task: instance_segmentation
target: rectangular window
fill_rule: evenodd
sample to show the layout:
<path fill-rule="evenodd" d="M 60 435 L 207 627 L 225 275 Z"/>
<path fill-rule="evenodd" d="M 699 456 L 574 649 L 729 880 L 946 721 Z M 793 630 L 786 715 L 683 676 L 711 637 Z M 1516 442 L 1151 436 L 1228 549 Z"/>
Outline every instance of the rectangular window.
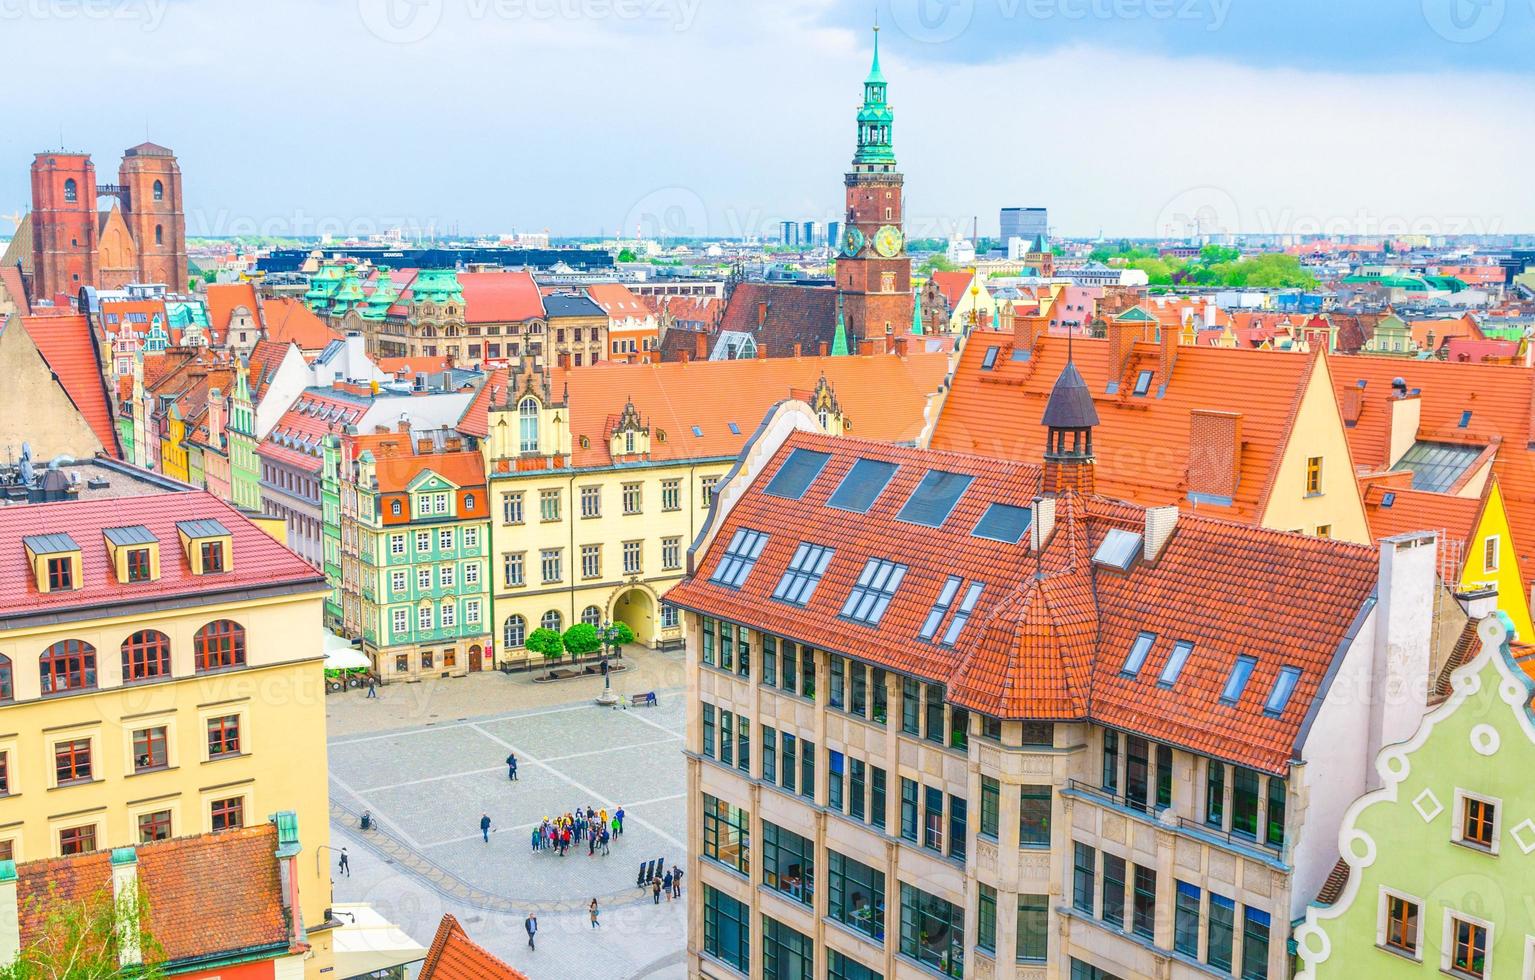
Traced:
<path fill-rule="evenodd" d="M 544 522 L 555 522 L 561 520 L 561 490 L 557 488 L 547 488 L 540 490 L 540 519 Z"/>
<path fill-rule="evenodd" d="M 433 610 L 429 607 L 423 607 L 418 610 L 418 630 L 422 632 L 432 631 L 433 627 Z"/>
<path fill-rule="evenodd" d="M 600 517 L 600 498 L 601 488 L 597 486 L 586 486 L 580 488 L 580 510 L 582 518 L 593 518 Z"/>
<path fill-rule="evenodd" d="M 1451 916 L 1451 945 L 1450 967 L 1452 971 L 1469 977 L 1482 977 L 1486 975 L 1487 937 L 1487 927 L 1469 920 Z"/>
<path fill-rule="evenodd" d="M 848 813 L 852 818 L 860 820 L 865 819 L 866 767 L 864 762 L 854 759 L 849 759 Z"/>
<path fill-rule="evenodd" d="M 923 846 L 942 853 L 944 828 L 943 819 L 943 790 L 932 787 L 924 787 Z"/>
<path fill-rule="evenodd" d="M 440 552 L 448 553 L 453 550 L 453 529 L 441 529 L 438 533 L 438 548 Z M 439 512 L 442 512 L 445 507 L 445 498 L 439 499 Z"/>
<path fill-rule="evenodd" d="M 455 579 L 455 567 L 452 565 L 444 565 L 439 568 L 439 587 L 446 589 L 453 587 Z"/>
<path fill-rule="evenodd" d="M 1172 802 L 1173 758 L 1171 747 L 1159 743 L 1156 747 L 1156 807 L 1161 808 L 1171 807 Z"/>
<path fill-rule="evenodd" d="M 902 680 L 902 731 L 915 736 L 920 735 L 920 684 L 916 679 L 905 676 Z"/>
<path fill-rule="evenodd" d="M 902 953 L 949 977 L 960 978 L 964 976 L 964 910 L 944 900 L 903 882 L 900 887 L 901 912 L 900 949 Z"/>
<path fill-rule="evenodd" d="M 762 729 L 762 779 L 771 784 L 776 784 L 777 780 L 776 760 L 777 750 L 777 731 L 771 727 L 764 725 Z"/>
<path fill-rule="evenodd" d="M 813 649 L 809 647 L 801 647 L 800 654 L 800 694 L 805 698 L 813 701 L 815 696 L 815 678 L 816 670 Z"/>
<path fill-rule="evenodd" d="M 842 608 L 840 615 L 859 623 L 870 626 L 877 626 L 907 571 L 907 566 L 878 558 L 871 558 L 865 565 Z"/>
<path fill-rule="evenodd" d="M 244 827 L 243 816 L 244 797 L 236 797 L 227 799 L 213 801 L 210 807 L 210 821 L 212 831 L 218 831 Z"/>
<path fill-rule="evenodd" d="M 408 630 L 408 610 L 401 608 L 392 609 L 392 628 L 394 634 L 399 635 L 406 633 Z"/>
<path fill-rule="evenodd" d="M 979 835 L 994 840 L 998 837 L 999 829 L 1000 790 L 998 780 L 982 775 L 980 779 L 981 801 Z"/>
<path fill-rule="evenodd" d="M 937 631 L 952 604 L 956 593 L 963 582 L 962 578 L 950 576 L 946 580 L 918 634 L 919 638 L 930 641 L 937 635 Z"/>
<path fill-rule="evenodd" d="M 203 573 L 219 573 L 225 571 L 224 550 L 223 542 L 218 541 L 202 542 L 200 550 Z"/>
<path fill-rule="evenodd" d="M 880 668 L 873 668 L 871 684 L 872 692 L 872 711 L 869 717 L 874 723 L 882 726 L 886 723 L 888 705 L 887 672 Z"/>
<path fill-rule="evenodd" d="M 141 843 L 168 839 L 171 835 L 171 813 L 168 809 L 139 815 L 136 820 L 139 839 Z"/>
<path fill-rule="evenodd" d="M 546 584 L 559 582 L 563 579 L 562 560 L 562 549 L 554 548 L 552 549 L 542 549 L 540 553 L 542 581 Z"/>
<path fill-rule="evenodd" d="M 1405 953 L 1416 958 L 1418 954 L 1420 909 L 1417 904 L 1404 898 L 1387 893 L 1385 897 L 1385 921 L 1384 939 L 1387 946 Z"/>
<path fill-rule="evenodd" d="M 1103 860 L 1103 883 L 1100 915 L 1103 921 L 1117 928 L 1123 929 L 1125 920 L 1126 876 L 1127 864 L 1122 858 L 1104 852 L 1102 856 Z"/>
<path fill-rule="evenodd" d="M 91 742 L 86 738 L 55 743 L 56 785 L 65 785 L 90 781 L 92 777 Z"/>
<path fill-rule="evenodd" d="M 734 764 L 734 742 L 732 736 L 734 729 L 734 722 L 732 712 L 720 708 L 719 715 L 719 749 L 718 760 L 728 767 Z"/>
<path fill-rule="evenodd" d="M 773 593 L 773 598 L 794 605 L 803 606 L 807 604 L 834 554 L 834 549 L 801 541 Z"/>
<path fill-rule="evenodd" d="M 503 569 L 505 585 L 509 587 L 518 587 L 524 585 L 524 569 L 525 553 L 520 552 L 516 553 L 508 553 L 503 556 Z"/>
<path fill-rule="evenodd" d="M 227 715 L 209 718 L 207 722 L 207 733 L 208 755 L 210 759 L 240 754 L 240 715 Z"/>
<path fill-rule="evenodd" d="M 782 647 L 781 687 L 786 693 L 795 694 L 798 689 L 799 668 L 798 657 L 798 645 L 792 641 L 784 640 Z"/>
<path fill-rule="evenodd" d="M 828 850 L 828 913 L 831 918 L 860 932 L 879 942 L 883 942 L 885 926 L 885 874 L 833 850 Z"/>
<path fill-rule="evenodd" d="M 1118 780 L 1119 740 L 1118 733 L 1113 731 L 1103 731 L 1103 753 L 1101 786 L 1103 790 L 1111 794 L 1118 794 Z"/>
<path fill-rule="evenodd" d="M 1258 828 L 1257 817 L 1260 783 L 1260 775 L 1255 771 L 1239 767 L 1234 768 L 1231 830 L 1236 834 L 1252 839 L 1256 839 Z"/>
<path fill-rule="evenodd" d="M 738 528 L 734 533 L 710 581 L 731 588 L 739 588 L 751 571 L 769 538 L 767 534 L 746 528 Z"/>
<path fill-rule="evenodd" d="M 701 709 L 702 713 L 702 754 L 712 758 L 716 756 L 716 733 L 715 710 L 713 705 L 704 702 Z"/>
<path fill-rule="evenodd" d="M 842 709 L 844 703 L 845 675 L 845 658 L 833 654 L 830 658 L 829 669 L 830 681 L 828 703 L 830 707 Z"/>
<path fill-rule="evenodd" d="M 168 766 L 167 726 L 156 726 L 134 731 L 133 740 L 134 772 L 143 772 Z"/>
<path fill-rule="evenodd" d="M 661 538 L 662 570 L 676 570 L 682 568 L 682 549 L 680 536 L 670 536 Z"/>
<path fill-rule="evenodd" d="M 625 541 L 622 546 L 622 553 L 623 571 L 625 575 L 636 575 L 642 573 L 642 541 Z"/>
<path fill-rule="evenodd" d="M 581 557 L 582 577 L 588 579 L 599 578 L 601 574 L 601 546 L 597 544 L 581 545 Z"/>
<path fill-rule="evenodd" d="M 1094 892 L 1096 873 L 1096 852 L 1088 845 L 1074 841 L 1073 888 L 1073 908 L 1090 916 L 1094 913 Z"/>
<path fill-rule="evenodd" d="M 735 625 L 730 623 L 722 622 L 719 625 L 720 642 L 719 649 L 719 666 L 726 671 L 733 670 L 735 647 Z"/>
<path fill-rule="evenodd" d="M 1052 788 L 1047 785 L 1027 785 L 1020 788 L 1020 847 L 1049 847 L 1051 840 L 1050 826 L 1052 803 Z"/>
<path fill-rule="evenodd" d="M 763 957 L 764 977 L 773 980 L 813 980 L 814 940 L 769 917 L 763 916 Z"/>
<path fill-rule="evenodd" d="M 60 854 L 64 856 L 83 854 L 96 850 L 96 826 L 93 824 L 79 827 L 61 829 L 59 833 Z"/>
<path fill-rule="evenodd" d="M 663 511 L 676 511 L 681 509 L 680 494 L 680 479 L 666 479 L 661 482 L 662 504 Z"/>
<path fill-rule="evenodd" d="M 1175 951 L 1191 958 L 1197 958 L 1200 925 L 1201 893 L 1200 888 L 1182 881 L 1176 881 L 1176 887 L 1174 917 L 1174 947 Z"/>
<path fill-rule="evenodd" d="M 1235 902 L 1212 892 L 1210 896 L 1209 920 L 1205 961 L 1215 969 L 1229 973 L 1232 965 L 1235 931 Z"/>
<path fill-rule="evenodd" d="M 1495 824 L 1496 806 L 1490 802 L 1470 796 L 1464 796 L 1462 800 L 1462 813 L 1461 842 L 1485 849 L 1492 849 L 1495 839 Z"/>
<path fill-rule="evenodd" d="M 885 770 L 879 767 L 870 766 L 870 801 L 871 823 L 877 828 L 883 830 L 886 825 L 887 785 L 887 778 Z"/>
<path fill-rule="evenodd" d="M 815 842 L 765 820 L 762 828 L 763 838 L 762 863 L 764 884 L 808 906 L 813 903 Z"/>
<path fill-rule="evenodd" d="M 778 687 L 777 638 L 767 634 L 762 634 L 763 658 L 762 682 L 765 687 Z"/>
<path fill-rule="evenodd" d="M 1265 702 L 1264 709 L 1265 714 L 1274 717 L 1282 716 L 1300 679 L 1302 671 L 1298 667 L 1286 666 L 1281 669 Z"/>
<path fill-rule="evenodd" d="M 1322 457 L 1317 456 L 1307 458 L 1305 481 L 1305 491 L 1307 495 L 1315 495 L 1321 493 L 1322 473 Z"/>
<path fill-rule="evenodd" d="M 149 581 L 151 577 L 151 570 L 150 551 L 146 549 L 132 549 L 127 552 L 127 563 L 128 581 L 131 583 Z"/>
<path fill-rule="evenodd" d="M 418 555 L 424 555 L 429 553 L 431 549 L 431 537 L 429 532 L 425 531 L 418 531 L 415 535 L 415 550 Z"/>
<path fill-rule="evenodd" d="M 1016 959 L 1023 962 L 1042 963 L 1048 959 L 1048 895 L 1020 894 L 1018 898 L 1017 919 Z"/>
<path fill-rule="evenodd" d="M 49 591 L 66 590 L 72 588 L 72 558 L 66 557 L 47 558 L 47 572 Z"/>
<path fill-rule="evenodd" d="M 1278 847 L 1283 845 L 1285 837 L 1286 795 L 1286 782 L 1278 777 L 1269 776 L 1267 780 L 1266 842 L 1271 846 Z"/>
<path fill-rule="evenodd" d="M 705 665 L 712 666 L 716 664 L 715 621 L 709 618 L 703 618 L 701 630 L 700 651 L 701 662 Z"/>
<path fill-rule="evenodd" d="M 623 513 L 628 516 L 642 513 L 642 488 L 643 484 L 635 482 L 622 484 L 622 497 Z"/>
<path fill-rule="evenodd" d="M 706 508 L 710 506 L 713 501 L 713 497 L 719 478 L 718 476 L 706 476 L 700 478 L 700 506 Z"/>
<path fill-rule="evenodd" d="M 947 741 L 944 720 L 944 695 L 942 685 L 928 684 L 924 688 L 924 697 L 925 717 L 924 722 L 925 736 L 928 740 L 943 744 Z"/>
<path fill-rule="evenodd" d="M 737 725 L 737 743 L 736 747 L 737 767 L 744 772 L 750 772 L 750 720 L 738 713 L 736 717 Z"/>
<path fill-rule="evenodd" d="M 1153 938 L 1155 923 L 1156 885 L 1156 873 L 1154 869 L 1137 865 L 1134 870 L 1134 885 L 1132 931 L 1137 935 L 1147 939 Z"/>
<path fill-rule="evenodd" d="M 1208 825 L 1219 828 L 1224 826 L 1226 764 L 1213 760 L 1206 760 L 1206 786 L 1205 821 Z"/>
<path fill-rule="evenodd" d="M 996 918 L 997 906 L 995 890 L 984 884 L 978 884 L 977 931 L 976 947 L 995 954 L 996 940 Z"/>
<path fill-rule="evenodd" d="M 750 908 L 708 885 L 704 885 L 704 951 L 746 975 L 751 969 L 749 954 Z"/>
<path fill-rule="evenodd" d="M 918 824 L 918 785 L 913 781 L 901 776 L 901 809 L 900 816 L 901 824 L 900 831 L 902 838 L 914 842 L 918 840 L 917 828 Z"/>
<path fill-rule="evenodd" d="M 1159 675 L 1158 685 L 1165 688 L 1170 688 L 1174 686 L 1192 652 L 1193 646 L 1189 641 L 1176 641 L 1173 650 L 1169 658 Z"/>
<path fill-rule="evenodd" d="M 968 831 L 967 799 L 950 794 L 948 827 L 949 843 L 949 856 L 954 859 L 963 861 L 966 855 Z"/>
<path fill-rule="evenodd" d="M 1270 936 L 1270 916 L 1265 912 L 1249 907 L 1244 909 L 1244 927 L 1241 980 L 1267 980 Z"/>
<path fill-rule="evenodd" d="M 506 493 L 503 502 L 503 522 L 507 524 L 522 524 L 524 520 L 524 510 L 523 506 L 524 496 L 522 491 Z"/>
<path fill-rule="evenodd" d="M 827 770 L 828 790 L 828 806 L 837 811 L 841 812 L 844 808 L 844 792 L 845 758 L 842 753 L 828 749 L 828 766 Z"/>
<path fill-rule="evenodd" d="M 1125 794 L 1126 805 L 1141 810 L 1146 810 L 1149 776 L 1149 744 L 1145 739 L 1128 734 L 1125 738 L 1126 758 Z"/>
<path fill-rule="evenodd" d="M 788 792 L 795 792 L 798 774 L 795 736 L 788 732 L 782 732 L 781 768 L 782 786 Z"/>
<path fill-rule="evenodd" d="M 417 575 L 418 589 L 422 591 L 428 591 L 432 588 L 431 581 L 431 569 L 428 567 L 422 567 L 417 569 Z"/>
<path fill-rule="evenodd" d="M 1496 535 L 1491 535 L 1484 542 L 1484 571 L 1489 574 L 1497 572 L 1499 568 L 1500 537 Z"/>
<path fill-rule="evenodd" d="M 750 875 L 749 845 L 750 819 L 748 812 L 706 794 L 703 797 L 703 853 L 705 857 L 746 875 Z"/>
<path fill-rule="evenodd" d="M 1137 677 L 1145 662 L 1155 641 L 1155 634 L 1144 632 L 1137 635 L 1121 669 L 1121 674 L 1130 678 Z"/>
<path fill-rule="evenodd" d="M 815 744 L 801 737 L 800 752 L 801 771 L 800 786 L 800 795 L 813 798 L 815 790 Z"/>
<path fill-rule="evenodd" d="M 1255 667 L 1256 663 L 1255 658 L 1248 656 L 1238 656 L 1220 697 L 1221 704 L 1232 705 L 1238 702 Z"/>

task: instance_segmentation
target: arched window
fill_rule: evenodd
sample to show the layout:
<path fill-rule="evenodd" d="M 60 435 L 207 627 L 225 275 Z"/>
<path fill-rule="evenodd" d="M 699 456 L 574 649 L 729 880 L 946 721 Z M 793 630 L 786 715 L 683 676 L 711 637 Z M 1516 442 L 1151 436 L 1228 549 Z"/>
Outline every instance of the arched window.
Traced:
<path fill-rule="evenodd" d="M 401 502 L 398 499 L 391 502 L 391 512 L 392 516 L 400 516 L 402 512 Z"/>
<path fill-rule="evenodd" d="M 14 695 L 12 665 L 8 657 L 0 655 L 0 701 L 11 701 Z"/>
<path fill-rule="evenodd" d="M 142 630 L 130 635 L 122 645 L 122 672 L 124 681 L 131 681 L 170 676 L 171 668 L 169 639 L 164 633 L 153 630 Z"/>
<path fill-rule="evenodd" d="M 245 628 L 230 620 L 217 620 L 207 624 L 194 635 L 196 670 L 201 672 L 237 666 L 243 666 L 246 662 Z"/>
<path fill-rule="evenodd" d="M 464 507 L 466 511 L 472 511 L 475 506 L 475 498 L 473 493 L 467 493 L 464 498 Z"/>
<path fill-rule="evenodd" d="M 541 626 L 546 629 L 552 630 L 558 632 L 562 630 L 562 615 L 556 610 L 549 610 L 543 616 L 541 620 Z"/>
<path fill-rule="evenodd" d="M 505 621 L 503 633 L 503 645 L 508 649 L 519 649 L 525 646 L 526 632 L 526 621 L 521 615 L 512 615 Z"/>
<path fill-rule="evenodd" d="M 533 453 L 539 451 L 539 404 L 533 397 L 527 397 L 520 402 L 519 409 L 520 453 Z"/>
<path fill-rule="evenodd" d="M 40 657 L 41 688 L 44 695 L 74 690 L 92 689 L 96 687 L 96 660 L 94 646 L 80 640 L 71 639 L 58 642 L 49 647 Z"/>
<path fill-rule="evenodd" d="M 74 203 L 78 201 L 78 187 L 76 181 L 72 178 L 65 180 L 64 189 L 64 198 L 67 203 Z"/>
<path fill-rule="evenodd" d="M 156 225 L 154 235 L 156 245 L 164 245 L 163 236 L 163 226 L 159 225 Z"/>
<path fill-rule="evenodd" d="M 590 605 L 583 610 L 581 620 L 584 623 L 595 627 L 600 625 L 602 620 L 601 610 L 596 605 Z"/>
<path fill-rule="evenodd" d="M 152 192 L 153 200 L 161 202 L 164 198 L 164 186 L 161 180 L 157 180 L 153 182 Z"/>

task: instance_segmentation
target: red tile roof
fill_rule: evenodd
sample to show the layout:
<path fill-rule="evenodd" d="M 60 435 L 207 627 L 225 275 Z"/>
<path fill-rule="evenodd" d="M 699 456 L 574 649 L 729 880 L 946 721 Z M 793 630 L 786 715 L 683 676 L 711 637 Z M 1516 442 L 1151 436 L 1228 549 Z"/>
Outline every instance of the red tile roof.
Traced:
<path fill-rule="evenodd" d="M 0 287 L 15 306 L 15 311 L 23 315 L 30 314 L 30 308 L 20 271 L 16 267 L 0 265 Z"/>
<path fill-rule="evenodd" d="M 721 520 L 707 552 L 695 558 L 695 573 L 668 593 L 668 602 L 858 658 L 863 661 L 949 685 L 949 699 L 961 706 L 1008 718 L 1089 719 L 1269 772 L 1284 773 L 1297 748 L 1303 722 L 1376 585 L 1378 554 L 1371 548 L 1183 514 L 1155 561 L 1138 561 L 1125 573 L 1096 565 L 1091 558 L 1111 530 L 1144 532 L 1146 512 L 1137 506 L 1069 493 L 1057 499 L 1056 526 L 1041 556 L 1031 551 L 1028 534 L 1016 545 L 976 537 L 970 532 L 992 502 L 1029 507 L 1042 483 L 1037 465 L 800 433 L 792 434 Z M 863 626 L 839 614 L 867 560 L 876 556 L 908 567 L 878 627 Z M 951 647 L 921 640 L 917 633 L 950 575 L 986 584 L 972 616 Z M 901 521 L 896 514 L 929 469 L 968 475 L 972 481 L 940 529 Z M 900 467 L 865 515 L 827 507 L 828 498 L 859 457 L 894 462 Z M 805 608 L 773 599 L 772 593 L 801 541 L 832 547 L 836 552 Z M 831 459 L 798 501 L 767 494 L 765 488 L 791 451 L 801 448 L 826 453 Z M 737 528 L 767 532 L 768 541 L 740 589 L 710 581 Z M 1276 718 L 1264 713 L 1263 704 L 1283 665 L 1301 668 L 1301 679 L 1286 709 Z M 1252 677 L 1235 705 L 1220 704 L 1220 694 L 1239 654 L 1257 658 Z M 1192 641 L 1193 652 L 1170 690 L 1155 687 L 1176 640 Z M 1121 673 L 1126 654 L 1141 631 L 1157 634 L 1149 656 L 1136 678 Z"/>
<path fill-rule="evenodd" d="M 0 508 L 0 618 L 38 612 L 202 595 L 274 584 L 303 584 L 317 581 L 315 570 L 231 507 L 203 490 L 131 497 L 59 502 Z M 40 593 L 25 553 L 24 536 L 65 533 L 82 549 L 82 585 L 71 591 Z M 161 575 L 157 581 L 120 584 L 108 559 L 103 531 L 110 527 L 144 525 L 160 543 Z M 182 551 L 176 522 L 204 518 L 217 520 L 232 533 L 232 570 L 214 575 L 194 576 Z"/>
<path fill-rule="evenodd" d="M 69 397 L 110 455 L 121 458 L 109 398 L 109 393 L 92 328 L 86 315 L 22 316 L 21 322 Z"/>
<path fill-rule="evenodd" d="M 587 295 L 612 319 L 641 318 L 653 315 L 652 308 L 621 283 L 596 283 L 586 287 Z"/>
<path fill-rule="evenodd" d="M 1192 412 L 1198 409 L 1241 413 L 1238 479 L 1229 507 L 1201 503 L 1221 516 L 1254 524 L 1260 519 L 1300 400 L 1307 387 L 1313 366 L 1312 357 L 1278 352 L 1179 346 L 1170 379 L 1161 376 L 1158 344 L 1136 341 L 1123 371 L 1111 371 L 1111 342 L 1099 339 L 1072 339 L 1072 358 L 1088 385 L 1101 422 L 1094 433 L 1097 488 L 1103 495 L 1147 505 L 1189 505 Z M 1047 398 L 1067 361 L 1067 337 L 1040 336 L 1030 359 L 1014 360 L 1015 335 L 1004 332 L 979 332 L 968 338 L 929 444 L 932 448 L 1033 460 L 1041 458 L 1046 434 L 1041 422 Z M 1147 396 L 1133 395 L 1139 371 L 1154 371 Z M 991 371 L 982 367 L 989 347 L 999 348 Z M 1118 384 L 1117 394 L 1106 393 L 1111 382 Z"/>
<path fill-rule="evenodd" d="M 1400 481 L 1373 482 L 1364 488 L 1364 502 L 1371 535 L 1376 540 L 1416 531 L 1445 531 L 1449 542 L 1458 542 L 1463 546 L 1469 541 L 1482 506 L 1482 497 L 1463 497 L 1410 489 L 1411 474 L 1403 470 Z"/>
<path fill-rule="evenodd" d="M 289 297 L 267 298 L 262 305 L 262 318 L 270 341 L 286 345 L 290 341 L 306 352 L 323 350 L 331 341 L 344 339 L 339 333 L 331 329 L 300 300 Z"/>
<path fill-rule="evenodd" d="M 416 980 L 529 980 L 525 975 L 513 969 L 473 942 L 452 914 L 445 914 Z"/>
<path fill-rule="evenodd" d="M 412 480 L 429 469 L 462 488 L 484 487 L 486 481 L 483 455 L 478 450 L 421 454 L 387 454 L 378 459 L 376 465 L 379 491 L 383 493 L 404 492 Z"/>
<path fill-rule="evenodd" d="M 370 401 L 330 393 L 323 389 L 310 388 L 305 390 L 279 419 L 258 447 L 258 454 L 307 472 L 317 472 L 322 466 L 321 440 L 328 434 L 340 435 L 347 425 L 355 425 L 368 409 Z"/>
<path fill-rule="evenodd" d="M 949 306 L 951 312 L 962 299 L 966 290 L 974 279 L 974 273 L 970 271 L 936 271 L 931 274 L 931 280 L 943 295 Z"/>
<path fill-rule="evenodd" d="M 459 273 L 457 277 L 462 289 L 465 302 L 465 322 L 478 324 L 514 322 L 543 317 L 544 311 L 541 295 L 530 273 L 523 271 L 494 271 L 490 272 Z"/>
<path fill-rule="evenodd" d="M 207 287 L 206 301 L 208 306 L 211 340 L 215 345 L 225 342 L 233 315 L 242 308 L 251 315 L 255 322 L 260 323 L 261 308 L 253 283 L 247 282 L 211 284 Z"/>
<path fill-rule="evenodd" d="M 495 401 L 501 400 L 506 391 L 509 375 L 507 368 L 497 368 L 491 370 L 458 422 L 457 428 L 460 432 L 480 438 L 484 438 L 489 435 L 488 418 L 488 411 L 491 404 Z"/>
<path fill-rule="evenodd" d="M 271 956 L 287 955 L 289 942 L 277 858 L 277 832 L 270 823 L 244 829 L 140 844 L 136 848 L 139 889 L 147 907 L 143 927 L 159 943 L 166 964 L 266 948 Z M 83 855 L 22 863 L 17 866 L 20 941 L 24 948 L 43 937 L 54 903 L 112 900 L 111 851 L 100 851 Z M 320 896 L 305 896 L 300 901 L 322 901 Z"/>

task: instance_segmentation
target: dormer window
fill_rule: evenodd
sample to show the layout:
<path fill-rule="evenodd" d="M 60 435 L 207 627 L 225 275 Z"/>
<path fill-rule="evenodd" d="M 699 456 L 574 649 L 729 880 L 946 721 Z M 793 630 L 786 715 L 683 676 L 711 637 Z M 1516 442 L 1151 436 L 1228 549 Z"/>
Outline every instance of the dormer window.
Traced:
<path fill-rule="evenodd" d="M 194 574 L 198 575 L 223 573 L 232 569 L 232 533 L 217 520 L 208 518 L 178 522 L 177 527 L 186 556 Z"/>
<path fill-rule="evenodd" d="M 225 570 L 223 541 L 207 541 L 200 544 L 202 571 L 205 574 L 222 572 Z"/>
<path fill-rule="evenodd" d="M 152 579 L 150 552 L 148 548 L 136 548 L 128 551 L 126 556 L 127 572 L 127 580 L 134 583 L 148 581 Z"/>
<path fill-rule="evenodd" d="M 108 528 L 104 530 L 108 556 L 119 582 L 127 584 L 155 581 L 158 577 L 158 541 L 149 529 L 141 525 Z"/>
<path fill-rule="evenodd" d="M 73 562 L 68 556 L 47 558 L 48 591 L 69 590 L 74 587 L 73 574 Z"/>
<path fill-rule="evenodd" d="M 33 566 L 34 577 L 39 591 L 45 593 L 74 590 L 82 585 L 81 551 L 79 546 L 68 534 L 56 533 L 23 537 L 23 543 Z"/>

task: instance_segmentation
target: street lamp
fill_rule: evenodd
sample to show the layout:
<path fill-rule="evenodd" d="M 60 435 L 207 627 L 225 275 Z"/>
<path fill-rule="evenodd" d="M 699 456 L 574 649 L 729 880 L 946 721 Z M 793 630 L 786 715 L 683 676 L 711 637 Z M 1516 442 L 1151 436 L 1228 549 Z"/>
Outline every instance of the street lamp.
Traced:
<path fill-rule="evenodd" d="M 598 705 L 609 706 L 616 705 L 617 699 L 611 690 L 610 668 L 608 660 L 608 651 L 612 635 L 613 625 L 611 621 L 605 620 L 599 628 L 599 637 L 602 653 L 602 658 L 600 664 L 600 670 L 604 680 L 604 689 L 597 699 Z"/>

